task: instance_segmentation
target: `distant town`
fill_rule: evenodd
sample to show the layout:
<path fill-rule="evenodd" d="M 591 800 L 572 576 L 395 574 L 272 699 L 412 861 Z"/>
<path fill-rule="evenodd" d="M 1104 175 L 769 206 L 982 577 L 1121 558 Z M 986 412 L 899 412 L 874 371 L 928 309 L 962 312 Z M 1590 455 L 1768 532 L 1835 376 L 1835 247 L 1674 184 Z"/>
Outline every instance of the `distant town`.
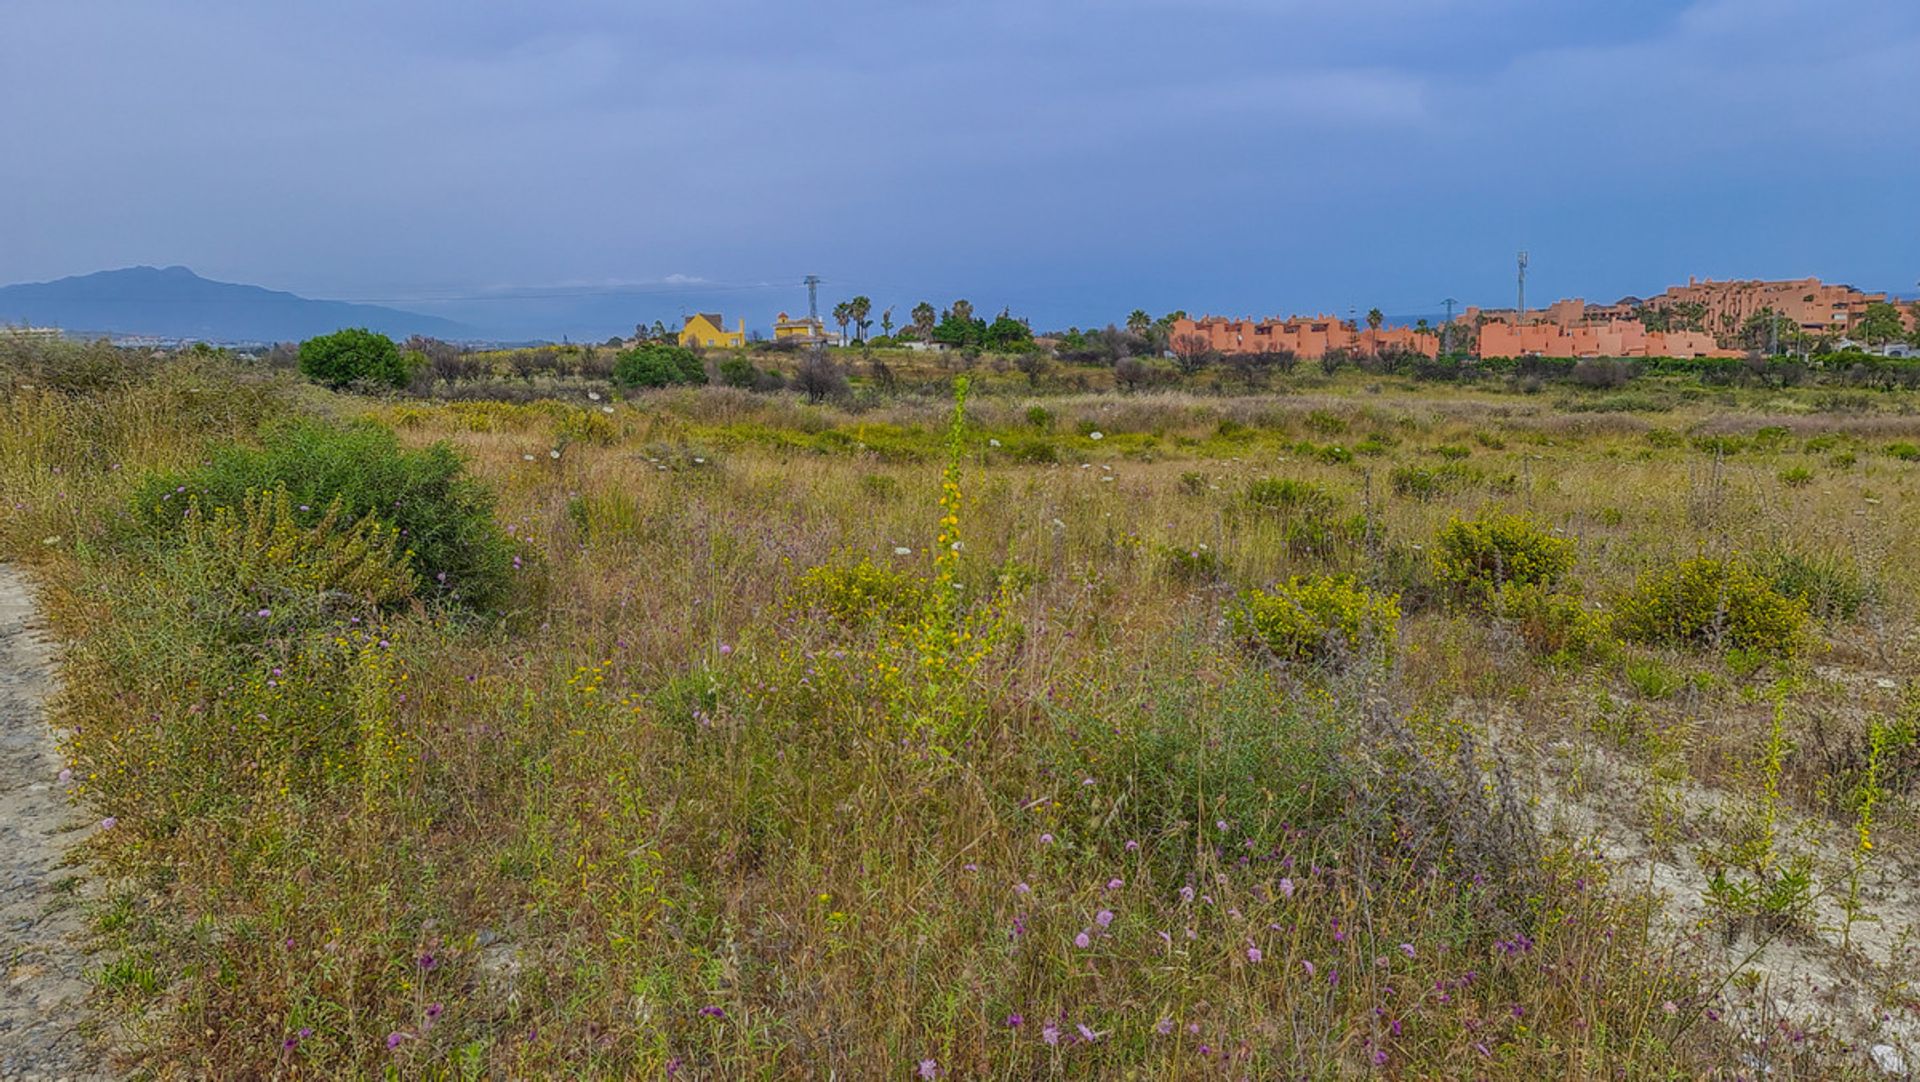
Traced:
<path fill-rule="evenodd" d="M 923 300 L 895 320 L 896 308 L 879 310 L 866 295 L 834 303 L 824 317 L 810 281 L 806 315 L 779 313 L 769 328 L 750 328 L 744 318 L 700 311 L 682 317 L 677 329 L 659 320 L 607 341 L 608 346 L 630 347 L 647 341 L 668 341 L 696 349 L 893 348 L 924 352 L 960 351 L 1076 353 L 1102 333 L 1129 334 L 1159 355 L 1189 360 L 1205 356 L 1281 356 L 1310 361 L 1336 356 L 1616 358 L 1722 358 L 1857 351 L 1888 357 L 1920 356 L 1920 304 L 1811 277 L 1779 280 L 1691 279 L 1646 298 L 1628 296 L 1604 305 L 1570 297 L 1537 308 L 1526 306 L 1523 291 L 1512 308 L 1467 306 L 1441 320 L 1392 325 L 1377 307 L 1363 317 L 1326 314 L 1256 317 L 1172 312 L 1156 318 L 1136 309 L 1122 324 L 1036 333 L 1028 320 L 1003 309 L 992 321 L 978 316 L 964 299 L 940 309 Z M 164 349 L 204 342 L 243 347 L 271 347 L 272 339 L 73 331 L 30 323 L 0 326 L 15 337 L 105 337 L 116 345 Z"/>

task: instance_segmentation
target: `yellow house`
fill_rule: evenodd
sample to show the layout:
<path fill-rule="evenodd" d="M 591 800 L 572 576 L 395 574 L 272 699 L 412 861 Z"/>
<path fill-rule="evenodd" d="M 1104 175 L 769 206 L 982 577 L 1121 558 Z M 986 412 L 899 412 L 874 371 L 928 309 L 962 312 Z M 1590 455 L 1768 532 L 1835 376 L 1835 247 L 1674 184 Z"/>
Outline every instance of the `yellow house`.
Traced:
<path fill-rule="evenodd" d="M 723 317 L 716 313 L 698 313 L 687 318 L 679 339 L 680 345 L 690 347 L 743 347 L 747 344 L 743 318 L 738 323 L 738 329 L 734 331 L 725 331 Z"/>
<path fill-rule="evenodd" d="M 793 318 L 783 311 L 778 317 L 774 326 L 775 341 L 790 340 L 804 344 L 821 344 L 829 341 L 829 335 L 822 320 L 812 317 Z"/>

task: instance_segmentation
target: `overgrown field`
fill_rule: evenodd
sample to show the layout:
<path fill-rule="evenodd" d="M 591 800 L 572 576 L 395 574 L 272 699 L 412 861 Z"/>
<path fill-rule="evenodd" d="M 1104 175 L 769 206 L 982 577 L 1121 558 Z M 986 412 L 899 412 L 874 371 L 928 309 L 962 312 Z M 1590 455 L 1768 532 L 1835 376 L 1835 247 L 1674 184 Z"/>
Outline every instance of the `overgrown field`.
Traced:
<path fill-rule="evenodd" d="M 97 876 L 98 990 L 130 1065 L 160 1077 L 1879 1078 L 1873 1046 L 1920 1054 L 1916 879 L 1920 811 L 1913 604 L 1920 589 L 1920 419 L 1909 391 L 1864 393 L 1842 413 L 1808 390 L 1580 410 L 1537 397 L 1338 378 L 1299 394 L 886 395 L 843 407 L 723 388 L 513 404 L 340 396 L 209 358 L 117 363 L 96 353 L 67 369 L 13 359 L 0 405 L 0 553 L 33 567 L 67 648 L 59 710 L 78 796 L 103 822 L 84 844 Z"/>

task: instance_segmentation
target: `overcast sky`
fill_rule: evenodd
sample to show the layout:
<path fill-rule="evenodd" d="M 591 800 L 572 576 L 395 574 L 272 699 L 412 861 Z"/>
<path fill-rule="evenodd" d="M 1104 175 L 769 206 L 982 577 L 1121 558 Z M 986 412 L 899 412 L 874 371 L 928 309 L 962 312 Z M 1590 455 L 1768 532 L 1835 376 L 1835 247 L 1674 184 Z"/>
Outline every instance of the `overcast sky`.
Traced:
<path fill-rule="evenodd" d="M 326 0 L 5 0 L 0 33 L 0 282 L 38 280 L 134 264 L 186 264 L 205 276 L 322 296 L 398 303 L 553 286 L 639 285 L 665 315 L 682 285 L 727 298 L 751 321 L 805 305 L 801 274 L 827 278 L 825 301 L 864 292 L 882 306 L 967 296 L 982 310 L 1009 305 L 1047 327 L 1121 320 L 1134 307 L 1255 314 L 1379 307 L 1406 316 L 1439 311 L 1441 298 L 1510 305 L 1515 249 L 1531 249 L 1530 301 L 1650 293 L 1688 276 L 1821 276 L 1910 293 L 1920 277 L 1920 4 L 1910 0 L 1340 0 L 675 0 Z"/>

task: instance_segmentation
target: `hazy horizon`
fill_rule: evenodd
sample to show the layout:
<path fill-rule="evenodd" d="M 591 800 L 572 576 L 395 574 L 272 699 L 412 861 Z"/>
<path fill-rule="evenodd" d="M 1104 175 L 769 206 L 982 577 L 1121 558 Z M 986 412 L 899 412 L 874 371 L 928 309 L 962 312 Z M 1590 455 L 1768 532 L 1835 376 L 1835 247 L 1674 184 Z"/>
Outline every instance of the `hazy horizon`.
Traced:
<path fill-rule="evenodd" d="M 1530 250 L 1529 301 L 1612 300 L 1698 277 L 1821 277 L 1870 289 L 1910 293 L 1920 272 L 1920 205 L 1912 197 L 1920 98 L 1920 8 L 1879 0 L 1837 8 L 1776 1 L 1538 5 L 1498 0 L 1369 0 L 1340 7 L 1235 1 L 968 5 L 668 3 L 637 12 L 600 0 L 473 10 L 448 3 L 282 5 L 22 2 L 0 44 L 0 92 L 21 103 L 0 168 L 0 283 L 41 281 L 129 265 L 184 265 L 209 278 L 482 322 L 489 311 L 556 320 L 553 337 L 621 330 L 557 302 L 607 297 L 645 321 L 714 306 L 755 326 L 805 306 L 802 274 L 823 276 L 822 307 L 859 292 L 902 313 L 919 299 L 1011 308 L 1042 327 L 1106 323 L 1136 307 L 1246 314 L 1380 309 L 1408 320 L 1460 303 L 1511 304 L 1514 250 Z"/>

